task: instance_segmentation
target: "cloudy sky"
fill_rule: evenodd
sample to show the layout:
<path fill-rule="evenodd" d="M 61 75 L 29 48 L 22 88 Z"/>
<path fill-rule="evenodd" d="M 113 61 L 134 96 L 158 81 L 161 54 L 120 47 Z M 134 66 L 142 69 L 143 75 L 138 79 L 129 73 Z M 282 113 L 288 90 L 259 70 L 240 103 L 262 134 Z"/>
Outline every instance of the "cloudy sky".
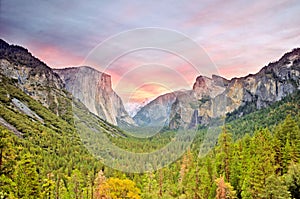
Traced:
<path fill-rule="evenodd" d="M 262 67 L 272 61 L 276 60 L 286 52 L 300 46 L 300 1 L 296 0 L 260 1 L 249 1 L 245 0 L 233 1 L 212 0 L 206 1 L 197 0 L 183 1 L 176 0 L 154 1 L 126 0 L 122 1 L 96 0 L 87 1 L 33 0 L 1 0 L 0 25 L 0 37 L 10 43 L 21 45 L 27 48 L 36 56 L 54 68 L 84 65 L 91 65 L 99 70 L 103 70 L 101 63 L 91 57 L 101 56 L 95 50 L 101 43 L 123 32 L 148 27 L 154 27 L 176 32 L 187 37 L 195 42 L 202 48 L 213 63 L 212 70 L 203 72 L 205 65 L 198 64 L 196 69 L 180 57 L 180 55 L 156 49 L 143 49 L 129 53 L 115 60 L 105 72 L 112 75 L 114 88 L 128 102 L 132 100 L 137 102 L 152 98 L 156 95 L 175 89 L 187 89 L 191 87 L 195 79 L 199 74 L 210 75 L 214 73 L 229 78 L 255 73 Z M 154 39 L 138 35 L 132 39 L 140 39 L 149 40 Z M 157 40 L 167 43 L 172 40 L 162 37 Z M 190 49 L 186 53 L 199 53 Z M 202 60 L 203 56 L 200 51 L 198 59 Z"/>

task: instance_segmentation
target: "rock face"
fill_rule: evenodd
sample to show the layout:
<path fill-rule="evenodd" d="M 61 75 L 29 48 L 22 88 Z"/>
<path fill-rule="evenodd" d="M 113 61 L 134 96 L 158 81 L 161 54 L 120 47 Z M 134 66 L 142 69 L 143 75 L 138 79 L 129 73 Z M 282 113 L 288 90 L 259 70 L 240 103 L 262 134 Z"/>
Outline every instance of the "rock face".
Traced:
<path fill-rule="evenodd" d="M 7 77 L 15 80 L 18 87 L 33 98 L 37 100 L 50 109 L 59 115 L 63 114 L 63 110 L 59 110 L 59 104 L 61 103 L 66 104 L 65 100 L 68 95 L 67 93 L 63 91 L 63 83 L 59 76 L 52 71 L 47 65 L 38 59 L 31 55 L 28 50 L 20 46 L 10 45 L 4 41 L 0 39 L 0 73 Z"/>
<path fill-rule="evenodd" d="M 213 98 L 218 95 L 224 91 L 229 82 L 228 80 L 219 76 L 213 75 L 212 78 L 209 78 L 204 76 L 200 76 L 196 78 L 196 81 L 193 86 L 193 91 L 194 91 L 197 98 L 204 98 L 206 97 Z"/>
<path fill-rule="evenodd" d="M 121 98 L 113 91 L 111 83 L 111 76 L 107 74 L 98 71 L 90 67 L 84 66 L 79 67 L 60 69 L 55 69 L 54 72 L 58 74 L 65 84 L 65 88 L 76 98 L 80 100 L 91 112 L 99 116 L 103 119 L 112 124 L 121 126 L 136 125 L 132 119 L 128 114 L 125 109 L 122 102 Z"/>
<path fill-rule="evenodd" d="M 193 90 L 178 95 L 175 101 L 172 106 L 170 117 L 170 121 L 169 126 L 172 130 L 180 127 L 187 128 L 191 128 L 195 126 L 200 122 L 207 123 L 209 119 L 209 113 L 211 108 L 209 104 L 209 101 L 224 92 L 228 85 L 229 81 L 219 76 L 214 75 L 210 78 L 203 76 L 196 77 L 196 81 L 193 86 Z"/>
<path fill-rule="evenodd" d="M 215 75 L 213 75 L 212 78 L 201 76 L 197 77 L 196 81 L 193 86 L 193 90 L 183 91 L 177 91 L 159 96 L 155 99 L 142 108 L 134 117 L 135 122 L 140 126 L 158 126 L 172 124 L 184 115 L 184 117 L 191 118 L 193 114 L 197 114 L 193 110 L 197 108 L 200 103 L 198 99 L 204 99 L 202 100 L 213 98 L 223 92 L 230 81 L 223 78 Z"/>
<path fill-rule="evenodd" d="M 183 91 L 178 91 L 166 94 L 158 97 L 154 100 L 142 108 L 134 117 L 136 123 L 141 126 L 153 126 L 170 125 L 171 128 L 178 128 L 179 126 L 190 127 L 194 126 L 198 123 L 197 119 L 199 118 L 197 109 L 200 105 L 209 100 L 224 92 L 230 81 L 224 78 L 214 75 L 213 74 L 212 78 L 201 76 L 197 77 L 196 81 L 193 86 L 193 90 Z M 211 108 L 202 106 L 202 109 Z M 204 112 L 203 116 L 207 114 Z"/>
<path fill-rule="evenodd" d="M 203 76 L 197 77 L 192 90 L 181 92 L 170 93 L 159 97 L 148 104 L 139 111 L 134 118 L 137 124 L 144 126 L 151 126 L 161 124 L 160 122 L 168 123 L 170 129 L 183 128 L 192 128 L 200 124 L 207 125 L 212 118 L 224 117 L 228 113 L 230 113 L 241 107 L 246 107 L 250 105 L 256 109 L 260 109 L 282 99 L 286 96 L 300 89 L 300 50 L 299 48 L 285 54 L 278 62 L 271 63 L 263 68 L 256 74 L 251 74 L 245 77 L 235 78 L 228 80 L 222 77 L 214 75 L 210 78 Z M 240 115 L 248 114 L 242 111 Z"/>
<path fill-rule="evenodd" d="M 285 54 L 278 62 L 271 63 L 263 68 L 256 74 L 240 78 L 235 78 L 228 80 L 218 76 L 213 76 L 212 79 L 201 76 L 197 77 L 196 81 L 193 87 L 193 91 L 178 96 L 172 105 L 169 128 L 189 127 L 193 127 L 199 124 L 207 124 L 211 118 L 215 118 L 224 116 L 240 107 L 254 104 L 257 109 L 265 107 L 300 89 L 300 50 L 299 48 Z M 241 112 L 242 116 L 245 113 Z"/>
<path fill-rule="evenodd" d="M 169 123 L 169 116 L 171 111 L 171 107 L 172 105 L 175 101 L 178 94 L 185 91 L 175 91 L 177 92 L 173 92 L 162 95 L 153 100 L 140 109 L 137 113 L 133 118 L 137 125 L 142 126 L 161 126 L 168 125 Z"/>

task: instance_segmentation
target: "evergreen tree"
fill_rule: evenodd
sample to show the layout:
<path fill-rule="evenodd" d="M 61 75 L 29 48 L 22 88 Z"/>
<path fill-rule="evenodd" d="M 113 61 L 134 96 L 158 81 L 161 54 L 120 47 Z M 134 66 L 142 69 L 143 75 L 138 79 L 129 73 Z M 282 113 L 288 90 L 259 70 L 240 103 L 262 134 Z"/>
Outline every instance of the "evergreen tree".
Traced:
<path fill-rule="evenodd" d="M 22 156 L 20 161 L 17 164 L 16 169 L 13 176 L 14 176 L 14 180 L 16 185 L 16 196 L 19 198 L 33 198 L 33 199 L 41 197 L 39 176 L 38 175 L 36 165 L 32 160 L 33 159 L 32 155 L 31 155 L 27 153 Z"/>
<path fill-rule="evenodd" d="M 75 169 L 74 171 L 73 169 L 68 185 L 68 189 L 70 193 L 71 198 L 78 199 L 82 197 L 83 188 L 84 186 L 84 182 L 82 174 L 79 170 Z"/>
<path fill-rule="evenodd" d="M 13 197 L 15 189 L 15 184 L 13 181 L 13 172 L 15 168 L 16 161 L 17 155 L 17 146 L 14 145 L 15 139 L 14 141 L 15 137 L 10 134 L 13 133 L 6 130 L 3 130 L 0 125 L 0 198 L 3 197 L 9 197 L 7 196 Z M 23 148 L 19 148 L 20 151 Z"/>
<path fill-rule="evenodd" d="M 250 143 L 249 148 L 249 157 L 245 157 L 249 159 L 248 165 L 245 169 L 246 172 L 244 178 L 242 188 L 242 192 L 241 194 L 243 198 L 261 198 L 264 192 L 266 185 L 266 179 L 270 176 L 274 174 L 276 169 L 275 164 L 275 153 L 273 149 L 271 135 L 268 129 L 264 129 L 256 132 Z"/>
<path fill-rule="evenodd" d="M 265 186 L 264 191 L 261 195 L 262 198 L 268 198 L 273 199 L 271 198 L 282 199 L 287 199 L 291 197 L 289 190 L 288 192 L 288 187 L 285 185 L 284 181 L 281 177 L 274 175 L 270 175 L 266 180 L 266 188 Z"/>
<path fill-rule="evenodd" d="M 225 127 L 223 127 L 222 132 L 219 137 L 218 141 L 218 145 L 216 149 L 217 153 L 217 172 L 221 175 L 223 175 L 224 173 L 226 181 L 230 182 L 230 165 L 232 157 L 231 156 L 232 138 L 232 136 Z"/>
<path fill-rule="evenodd" d="M 285 182 L 291 195 L 293 199 L 300 199 L 300 164 L 291 164 L 288 170 L 287 174 L 284 175 Z"/>
<path fill-rule="evenodd" d="M 154 192 L 157 192 L 158 188 L 158 183 L 155 177 L 155 174 L 153 173 L 145 173 L 142 178 L 142 198 L 149 199 L 155 198 L 158 195 Z"/>
<path fill-rule="evenodd" d="M 292 115 L 288 115 L 282 124 L 281 124 L 276 128 L 276 132 L 275 134 L 278 140 L 280 140 L 282 149 L 284 147 L 288 139 L 291 142 L 298 148 L 298 152 L 300 152 L 300 131 L 299 127 L 296 122 L 291 116 Z"/>
<path fill-rule="evenodd" d="M 53 177 L 51 173 L 50 172 L 44 180 L 43 179 L 42 192 L 42 197 L 46 199 L 49 199 L 54 198 L 54 193 L 55 183 L 51 178 Z"/>

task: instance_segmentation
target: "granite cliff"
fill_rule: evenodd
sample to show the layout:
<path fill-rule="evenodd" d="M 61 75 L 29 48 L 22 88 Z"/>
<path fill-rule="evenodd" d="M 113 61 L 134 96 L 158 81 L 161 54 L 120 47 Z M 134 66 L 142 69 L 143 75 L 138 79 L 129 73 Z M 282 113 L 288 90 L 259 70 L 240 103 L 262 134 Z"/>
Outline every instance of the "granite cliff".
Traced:
<path fill-rule="evenodd" d="M 70 92 L 74 97 L 78 99 L 93 113 L 97 115 L 108 122 L 112 124 L 121 126 L 125 126 L 136 125 L 132 119 L 128 114 L 125 109 L 122 101 L 120 97 L 113 91 L 111 81 L 111 76 L 107 74 L 98 71 L 90 67 L 83 66 L 81 67 L 77 67 L 61 69 L 54 69 L 54 72 L 59 75 L 65 85 L 66 90 Z"/>
<path fill-rule="evenodd" d="M 223 117 L 227 114 L 239 109 L 239 115 L 241 116 L 248 113 L 250 108 L 257 110 L 268 106 L 275 102 L 300 89 L 300 49 L 298 48 L 286 54 L 278 61 L 269 64 L 261 69 L 258 73 L 248 75 L 244 77 L 227 80 L 221 77 L 213 75 L 212 79 L 202 76 L 198 76 L 191 92 L 178 96 L 172 106 L 170 117 L 169 128 L 188 127 L 194 127 L 198 124 L 208 124 L 211 118 Z"/>
<path fill-rule="evenodd" d="M 169 124 L 169 117 L 171 110 L 172 104 L 175 102 L 177 95 L 186 91 L 177 91 L 175 92 L 167 93 L 158 97 L 147 104 L 139 110 L 133 118 L 137 125 L 142 126 L 164 126 Z"/>
<path fill-rule="evenodd" d="M 215 74 L 211 78 L 203 76 L 197 77 L 192 89 L 187 91 L 179 92 L 175 92 L 160 96 L 141 109 L 134 117 L 137 124 L 146 126 L 150 126 L 157 123 L 157 121 L 166 121 L 171 129 L 175 129 L 180 127 L 187 128 L 193 128 L 199 124 L 208 125 L 212 118 L 219 118 L 238 110 L 240 116 L 250 113 L 252 111 L 266 107 L 292 93 L 300 89 L 300 49 L 298 48 L 286 54 L 276 62 L 271 63 L 264 67 L 257 74 L 250 74 L 244 77 L 228 80 Z"/>

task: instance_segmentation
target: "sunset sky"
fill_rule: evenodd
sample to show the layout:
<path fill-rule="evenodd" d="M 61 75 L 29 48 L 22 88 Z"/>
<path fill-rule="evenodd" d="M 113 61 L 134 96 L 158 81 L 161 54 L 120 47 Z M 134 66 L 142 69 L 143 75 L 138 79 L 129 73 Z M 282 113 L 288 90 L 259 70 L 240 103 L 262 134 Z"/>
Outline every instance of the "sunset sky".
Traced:
<path fill-rule="evenodd" d="M 193 0 L 189 1 L 141 1 L 137 0 L 119 1 L 101 1 L 97 0 L 89 1 L 65 1 L 55 0 L 49 1 L 25 0 L 1 0 L 0 25 L 0 36 L 9 43 L 16 44 L 26 47 L 35 56 L 47 63 L 50 67 L 59 68 L 89 64 L 99 70 L 103 70 L 98 62 L 87 61 L 87 57 L 97 45 L 109 38 L 122 32 L 138 28 L 154 27 L 176 31 L 185 35 L 198 44 L 207 54 L 214 64 L 215 68 L 210 72 L 229 78 L 257 72 L 265 65 L 280 58 L 284 53 L 300 46 L 300 1 L 296 0 L 262 1 L 224 1 L 220 0 L 210 1 Z M 197 76 L 202 73 L 200 65 L 197 71 L 182 59 L 167 52 L 156 50 L 143 50 L 128 54 L 115 61 L 105 72 L 112 75 L 113 85 L 118 94 L 127 102 L 141 102 L 163 93 L 179 89 L 190 89 Z"/>

